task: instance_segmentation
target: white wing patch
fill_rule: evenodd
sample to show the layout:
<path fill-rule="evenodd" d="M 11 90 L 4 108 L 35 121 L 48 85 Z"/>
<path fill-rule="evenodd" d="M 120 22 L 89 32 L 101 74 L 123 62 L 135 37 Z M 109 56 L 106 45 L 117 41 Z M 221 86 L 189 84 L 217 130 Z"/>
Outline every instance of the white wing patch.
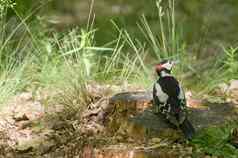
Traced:
<path fill-rule="evenodd" d="M 181 86 L 182 85 L 179 85 L 180 91 L 179 92 L 178 99 L 183 100 L 185 99 L 185 95 L 183 90 Z"/>
<path fill-rule="evenodd" d="M 168 99 L 168 95 L 162 91 L 162 90 L 159 84 L 157 82 L 155 85 L 156 91 L 156 95 L 158 98 L 160 102 L 165 103 L 166 103 Z"/>

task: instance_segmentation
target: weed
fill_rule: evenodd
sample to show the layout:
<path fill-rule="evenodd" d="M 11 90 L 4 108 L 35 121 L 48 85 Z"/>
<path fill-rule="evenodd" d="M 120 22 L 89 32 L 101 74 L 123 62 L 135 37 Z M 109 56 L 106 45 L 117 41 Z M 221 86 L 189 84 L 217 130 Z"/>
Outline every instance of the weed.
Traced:
<path fill-rule="evenodd" d="M 196 146 L 204 152 L 210 155 L 215 156 L 219 156 L 232 158 L 236 158 L 238 154 L 238 150 L 233 146 L 229 143 L 231 132 L 233 128 L 237 127 L 237 123 L 230 123 L 232 124 L 227 124 L 223 126 L 219 127 L 210 127 L 201 131 L 192 141 L 192 144 L 196 145 Z"/>

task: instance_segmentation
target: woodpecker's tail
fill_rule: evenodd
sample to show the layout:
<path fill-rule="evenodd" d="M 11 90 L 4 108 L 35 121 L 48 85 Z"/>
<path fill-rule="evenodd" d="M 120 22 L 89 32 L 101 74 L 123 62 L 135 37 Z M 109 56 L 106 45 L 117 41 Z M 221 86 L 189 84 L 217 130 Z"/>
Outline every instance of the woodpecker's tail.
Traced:
<path fill-rule="evenodd" d="M 191 140 L 194 134 L 195 134 L 195 130 L 193 126 L 187 118 L 186 118 L 182 124 L 181 123 L 180 128 L 184 134 L 185 138 L 189 140 Z"/>

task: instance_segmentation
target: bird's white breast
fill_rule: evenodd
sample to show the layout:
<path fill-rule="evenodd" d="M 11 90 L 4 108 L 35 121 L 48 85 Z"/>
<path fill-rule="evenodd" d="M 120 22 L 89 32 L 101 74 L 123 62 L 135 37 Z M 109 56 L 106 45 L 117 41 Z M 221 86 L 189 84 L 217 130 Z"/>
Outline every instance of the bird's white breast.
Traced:
<path fill-rule="evenodd" d="M 168 95 L 162 91 L 162 90 L 161 86 L 157 83 L 155 83 L 156 92 L 156 96 L 157 96 L 160 102 L 165 103 L 166 103 L 168 99 Z"/>

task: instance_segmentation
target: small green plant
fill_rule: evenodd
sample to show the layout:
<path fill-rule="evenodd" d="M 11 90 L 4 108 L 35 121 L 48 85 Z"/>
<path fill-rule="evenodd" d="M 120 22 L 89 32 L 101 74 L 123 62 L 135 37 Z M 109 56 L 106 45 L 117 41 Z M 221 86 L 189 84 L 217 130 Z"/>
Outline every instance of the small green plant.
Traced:
<path fill-rule="evenodd" d="M 17 4 L 13 1 L 15 0 L 0 0 L 0 16 L 1 20 L 6 13 L 7 9 L 12 8 Z"/>
<path fill-rule="evenodd" d="M 206 65 L 210 68 L 207 68 L 207 71 L 203 71 L 201 74 L 200 87 L 200 93 L 206 93 L 211 92 L 216 88 L 218 84 L 230 81 L 232 79 L 237 79 L 238 73 L 238 47 L 231 47 L 227 48 L 223 47 L 223 53 L 221 57 L 221 55 L 216 58 L 212 58 L 212 62 L 210 62 Z M 215 78 L 213 77 L 216 76 Z"/>
<path fill-rule="evenodd" d="M 229 72 L 227 73 L 233 74 L 233 75 L 238 73 L 238 47 L 232 48 L 234 47 L 231 47 L 227 48 L 223 48 L 223 49 L 225 53 L 224 65 L 226 70 Z"/>
<path fill-rule="evenodd" d="M 29 62 L 30 61 L 25 60 L 25 61 L 18 65 L 19 66 L 12 65 L 8 67 L 9 68 L 2 71 L 1 70 L 0 77 L 0 105 L 3 105 L 9 98 L 17 93 L 17 92 L 22 91 L 30 84 L 29 76 L 26 77 L 24 73 L 25 73 L 25 69 L 30 65 Z"/>
<path fill-rule="evenodd" d="M 191 143 L 195 145 L 198 148 L 207 154 L 214 156 L 219 156 L 229 158 L 237 158 L 238 153 L 238 149 L 231 145 L 229 141 L 230 139 L 230 135 L 233 128 L 237 127 L 237 123 L 231 123 L 233 124 L 228 124 L 224 126 L 220 127 L 210 127 L 199 132 L 197 136 L 193 139 Z"/>
<path fill-rule="evenodd" d="M 87 106 L 90 102 L 90 98 L 87 89 L 87 82 L 82 74 L 78 73 L 77 70 L 78 69 L 72 69 L 72 67 L 68 67 L 68 69 L 67 78 L 65 75 L 64 81 L 59 89 L 59 93 L 57 97 L 57 103 L 58 103 L 64 106 L 65 111 L 69 117 L 73 117 L 76 114 L 81 110 Z"/>

